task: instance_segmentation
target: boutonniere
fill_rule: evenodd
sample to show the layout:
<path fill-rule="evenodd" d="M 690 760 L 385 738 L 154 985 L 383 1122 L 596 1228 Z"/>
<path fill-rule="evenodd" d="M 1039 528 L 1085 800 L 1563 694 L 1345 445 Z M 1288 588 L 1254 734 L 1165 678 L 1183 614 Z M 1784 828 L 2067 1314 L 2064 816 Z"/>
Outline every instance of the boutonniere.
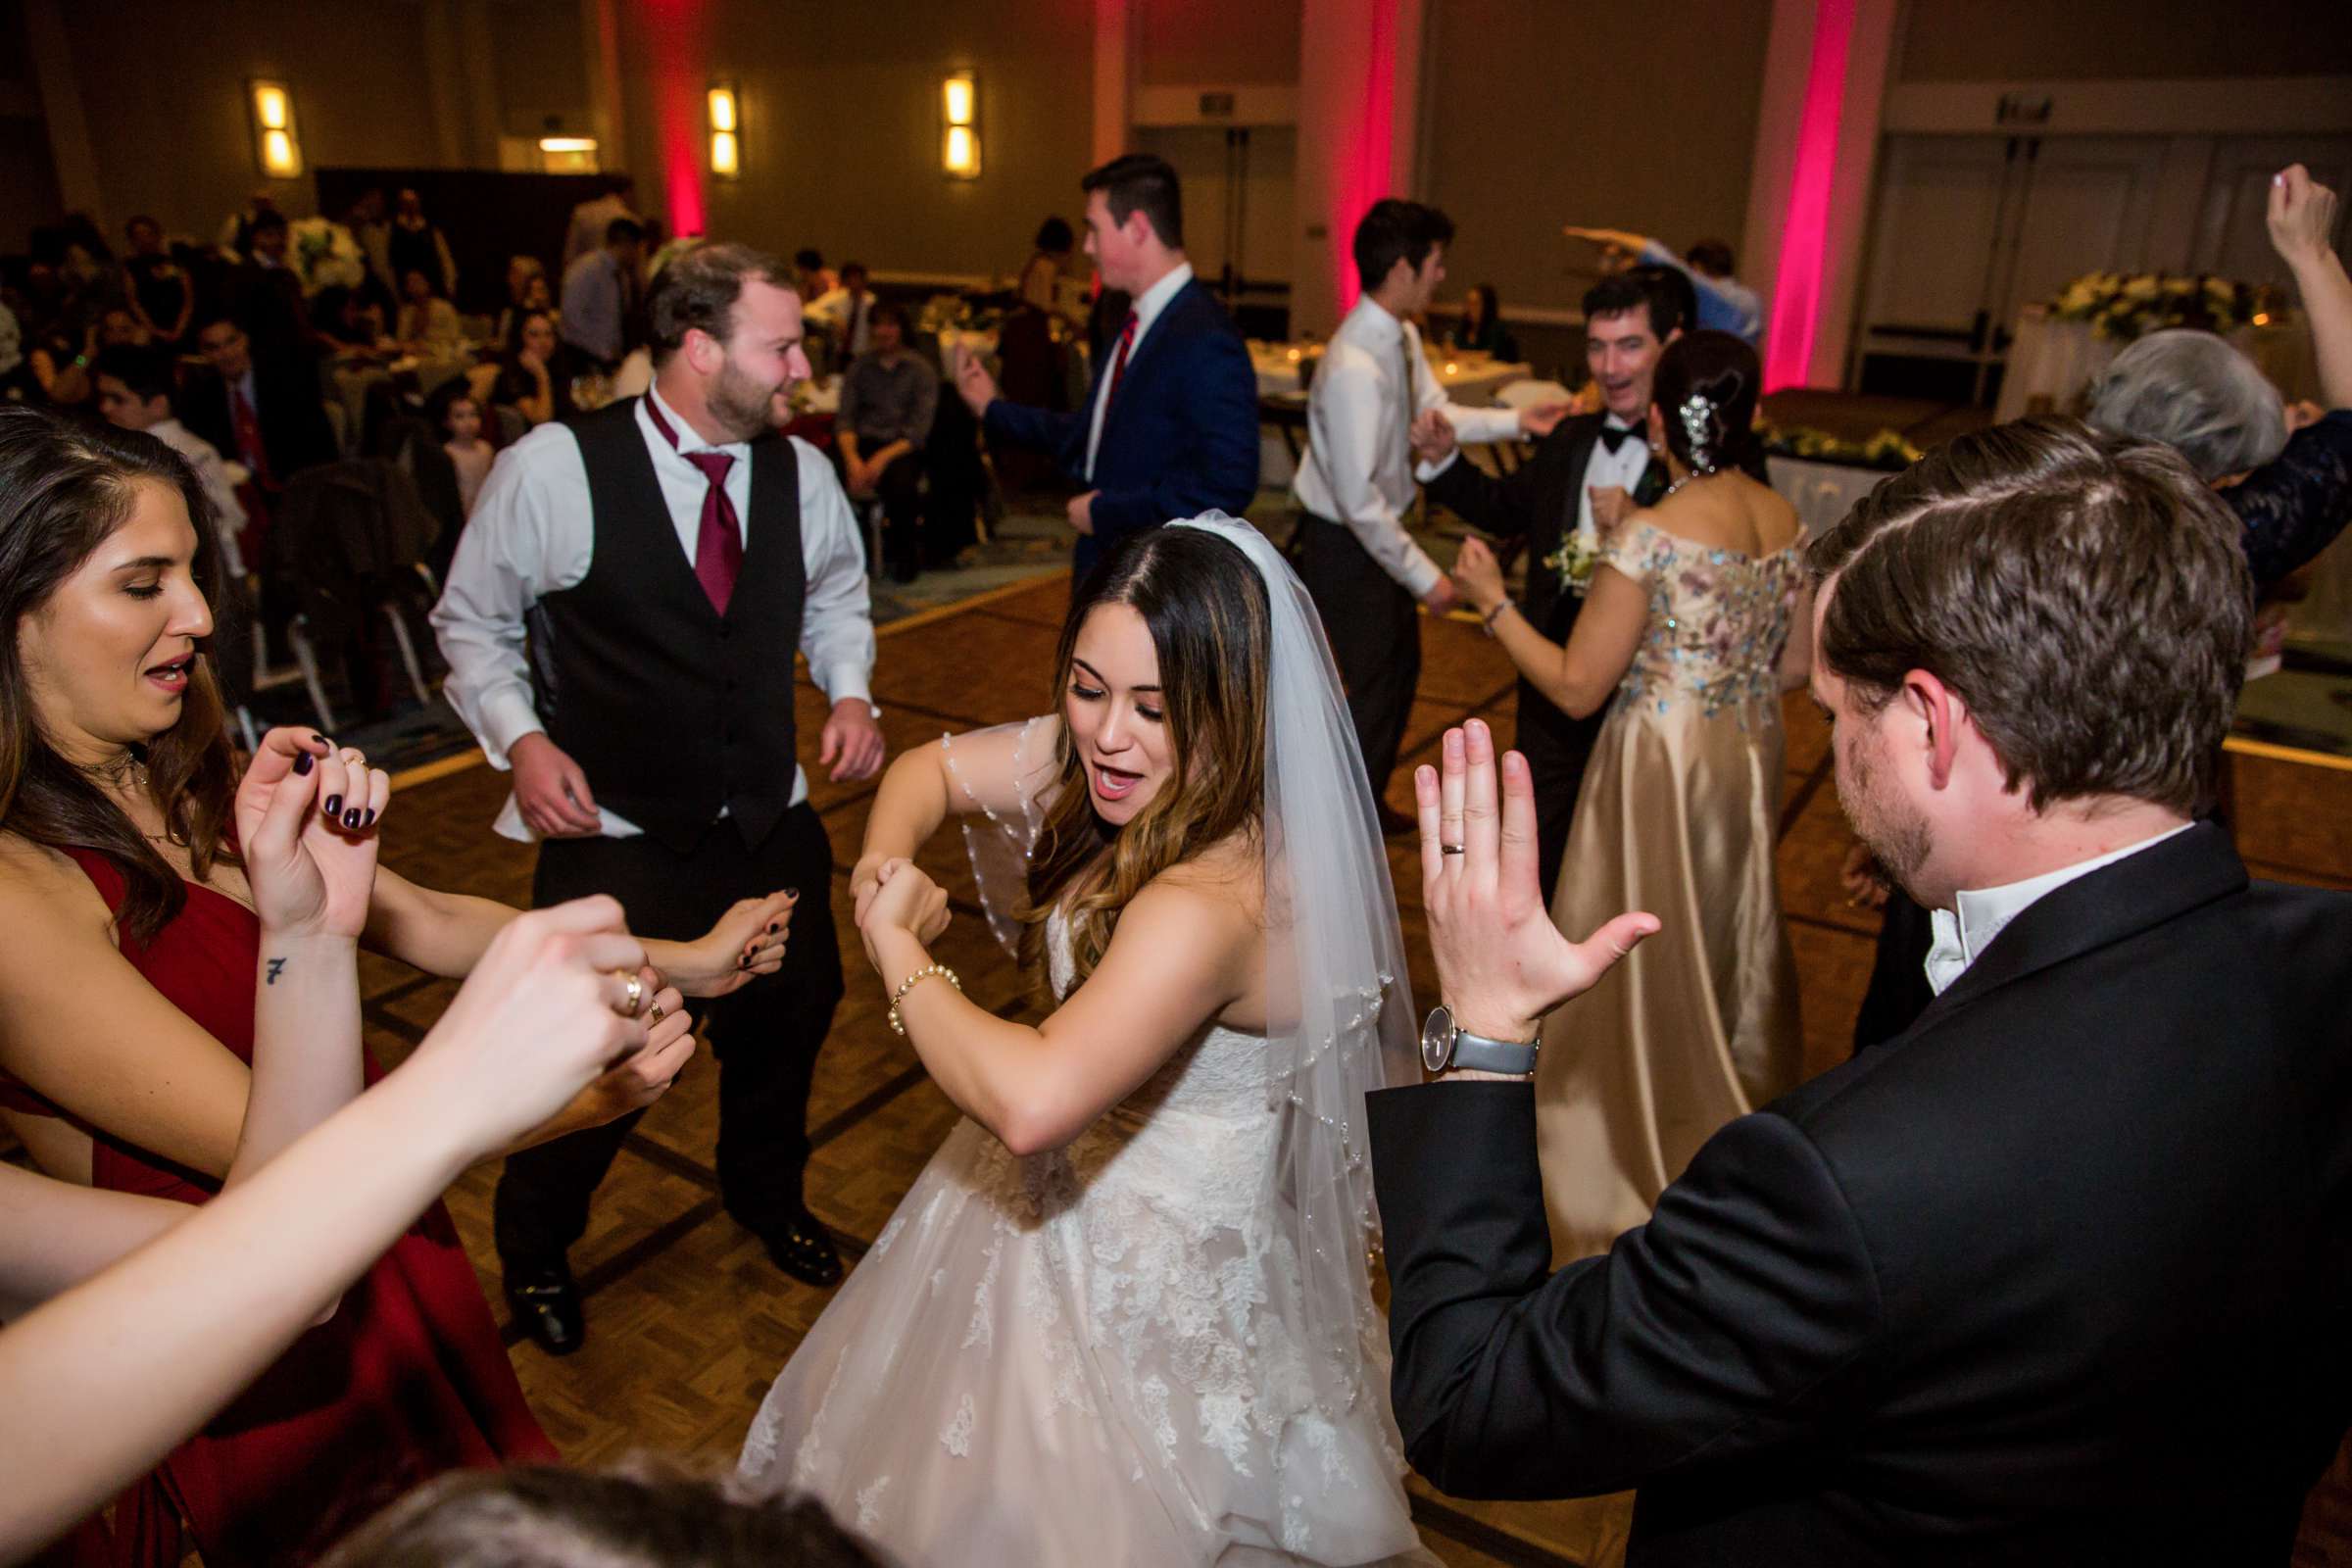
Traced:
<path fill-rule="evenodd" d="M 1582 530 L 1572 528 L 1565 533 L 1558 548 L 1544 558 L 1544 564 L 1557 575 L 1576 597 L 1583 597 L 1589 589 L 1593 571 L 1599 560 L 1599 552 Z"/>

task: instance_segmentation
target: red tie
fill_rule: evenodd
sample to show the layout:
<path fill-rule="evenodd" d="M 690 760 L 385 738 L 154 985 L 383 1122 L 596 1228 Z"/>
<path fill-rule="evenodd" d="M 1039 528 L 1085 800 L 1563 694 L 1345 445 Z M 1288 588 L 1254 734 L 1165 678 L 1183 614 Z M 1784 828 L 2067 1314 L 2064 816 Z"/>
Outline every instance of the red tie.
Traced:
<path fill-rule="evenodd" d="M 1126 319 L 1119 338 L 1104 401 L 1105 423 L 1109 409 L 1115 401 L 1137 332 L 1137 318 L 1131 311 Z"/>
<path fill-rule="evenodd" d="M 266 449 L 255 411 L 240 387 L 232 385 L 230 389 L 235 438 L 245 461 L 257 483 L 266 487 L 273 483 L 269 466 Z"/>
<path fill-rule="evenodd" d="M 708 449 L 679 455 L 703 472 L 709 482 L 700 516 L 694 566 L 695 574 L 717 613 L 725 615 L 743 560 L 743 543 L 738 515 L 723 486 L 735 460 L 733 455 Z M 651 420 L 675 451 L 679 449 L 679 437 L 649 393 L 644 403 Z"/>

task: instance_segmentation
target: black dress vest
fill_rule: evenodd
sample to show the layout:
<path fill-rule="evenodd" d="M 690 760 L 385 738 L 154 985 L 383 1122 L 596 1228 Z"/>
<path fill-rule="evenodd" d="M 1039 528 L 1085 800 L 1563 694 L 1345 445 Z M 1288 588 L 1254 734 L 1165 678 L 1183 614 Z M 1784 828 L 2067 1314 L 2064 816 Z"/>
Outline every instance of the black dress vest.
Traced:
<path fill-rule="evenodd" d="M 716 613 L 681 547 L 636 415 L 635 398 L 571 420 L 585 465 L 593 509 L 593 553 L 589 572 L 576 586 L 544 596 L 530 613 L 531 665 L 538 713 L 552 740 L 581 766 L 600 807 L 616 811 L 678 854 L 691 854 L 723 810 L 747 848 L 761 844 L 790 806 L 796 766 L 794 669 L 806 595 L 796 452 L 788 438 L 770 435 L 754 442 L 746 550 L 725 616 Z"/>

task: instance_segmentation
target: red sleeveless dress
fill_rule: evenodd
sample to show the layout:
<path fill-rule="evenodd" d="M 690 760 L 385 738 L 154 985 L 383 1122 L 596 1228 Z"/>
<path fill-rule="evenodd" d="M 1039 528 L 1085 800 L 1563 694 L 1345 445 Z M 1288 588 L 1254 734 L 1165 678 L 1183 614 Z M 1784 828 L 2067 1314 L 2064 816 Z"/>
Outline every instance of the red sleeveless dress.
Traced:
<path fill-rule="evenodd" d="M 111 1542 L 90 1525 L 64 1549 L 72 1559 L 122 1568 L 176 1568 L 180 1547 L 173 1514 L 185 1519 L 208 1568 L 299 1568 L 415 1484 L 450 1469 L 560 1458 L 528 1407 L 447 1210 L 436 1201 L 347 1293 L 330 1322 L 306 1332 L 249 1390 L 119 1500 Z M 145 946 L 122 935 L 121 953 L 152 986 L 242 1059 L 251 1062 L 260 930 L 256 915 L 232 899 L 189 883 L 185 907 Z M 196 1204 L 207 1200 L 219 1184 L 100 1134 L 94 1148 L 93 1186 Z M 70 851 L 114 910 L 125 893 L 121 873 L 95 853 Z M 12 1084 L 3 1098 L 11 1107 L 54 1114 L 54 1108 Z"/>

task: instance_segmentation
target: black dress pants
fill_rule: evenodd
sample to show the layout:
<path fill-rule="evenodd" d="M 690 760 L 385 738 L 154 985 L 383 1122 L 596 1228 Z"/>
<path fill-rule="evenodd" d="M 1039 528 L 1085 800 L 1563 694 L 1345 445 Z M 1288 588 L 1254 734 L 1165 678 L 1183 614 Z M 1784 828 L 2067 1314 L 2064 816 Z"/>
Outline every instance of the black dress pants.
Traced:
<path fill-rule="evenodd" d="M 1411 593 L 1390 576 L 1344 524 L 1303 513 L 1298 524 L 1301 537 L 1297 557 L 1299 576 L 1320 615 L 1346 694 L 1350 717 L 1376 805 L 1383 799 L 1408 720 L 1422 661 L 1417 604 Z"/>
<path fill-rule="evenodd" d="M 921 454 L 909 451 L 892 460 L 875 481 L 875 488 L 885 512 L 884 554 L 891 570 L 902 580 L 912 580 L 923 563 L 922 505 L 919 489 L 922 472 Z"/>
<path fill-rule="evenodd" d="M 671 940 L 700 937 L 735 901 L 795 887 L 800 893 L 781 970 L 717 1000 L 687 999 L 687 1007 L 703 1021 L 719 1065 L 719 1127 L 716 1162 L 725 1207 L 745 1227 L 763 1232 L 804 1213 L 802 1182 L 810 1151 L 806 1113 L 815 1060 L 844 989 L 839 946 L 830 911 L 831 849 L 816 813 L 806 803 L 790 809 L 761 845 L 748 850 L 729 820 L 716 822 L 693 853 L 681 856 L 649 837 L 546 840 L 540 847 L 533 893 L 536 907 L 601 892 L 618 899 L 634 933 Z M 494 1208 L 496 1246 L 509 1271 L 556 1266 L 586 1229 L 590 1199 L 642 1111 L 510 1155 L 497 1188 Z"/>

